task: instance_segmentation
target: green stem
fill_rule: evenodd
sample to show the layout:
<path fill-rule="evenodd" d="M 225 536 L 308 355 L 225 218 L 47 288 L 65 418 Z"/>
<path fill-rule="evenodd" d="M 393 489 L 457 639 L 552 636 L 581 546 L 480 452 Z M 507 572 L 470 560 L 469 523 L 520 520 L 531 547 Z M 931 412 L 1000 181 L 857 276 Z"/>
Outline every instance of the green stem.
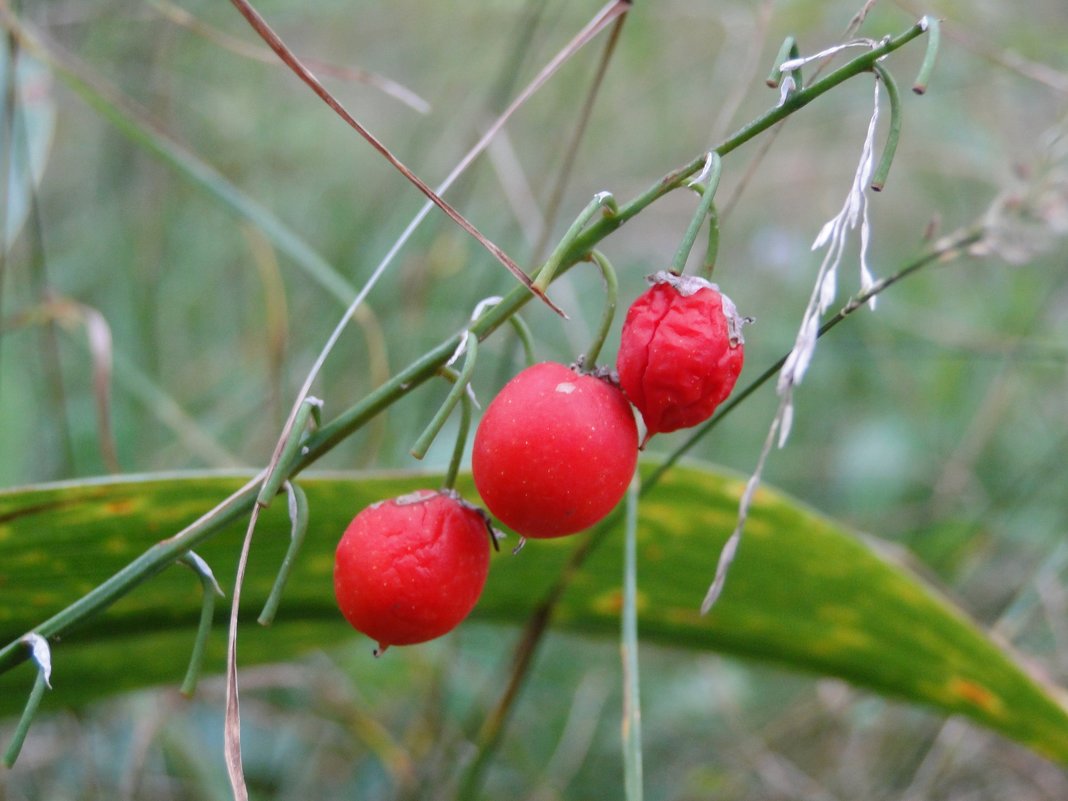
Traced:
<path fill-rule="evenodd" d="M 240 489 L 178 534 L 157 543 L 112 576 L 66 608 L 32 630 L 46 638 L 61 637 L 82 622 L 106 609 L 137 586 L 172 565 L 185 553 L 226 526 L 248 513 L 254 504 L 258 487 L 263 476 L 261 472 Z M 23 661 L 28 657 L 20 646 L 21 640 L 15 640 L 0 650 L 0 673 Z"/>
<path fill-rule="evenodd" d="M 536 363 L 536 358 L 533 337 L 531 330 L 524 320 L 519 315 L 515 315 L 508 319 L 519 339 L 524 352 L 524 358 L 526 366 L 531 366 Z"/>
<path fill-rule="evenodd" d="M 446 421 L 449 415 L 468 390 L 469 383 L 472 377 L 478 354 L 478 336 L 468 335 L 465 340 L 466 353 L 463 366 L 453 385 L 441 406 L 424 431 L 417 440 L 410 452 L 413 457 L 420 460 L 425 457 L 427 451 Z"/>
<path fill-rule="evenodd" d="M 178 560 L 193 569 L 201 580 L 202 588 L 202 608 L 197 632 L 188 667 L 180 691 L 185 697 L 191 697 L 195 691 L 203 661 L 207 641 L 213 620 L 216 592 L 220 597 L 223 593 L 208 565 L 194 551 L 189 551 Z"/>
<path fill-rule="evenodd" d="M 33 630 L 47 638 L 61 636 L 114 603 L 144 581 L 163 571 L 183 554 L 252 510 L 264 471 L 182 531 L 158 543 L 95 588 Z M 436 375 L 460 344 L 460 332 L 420 357 L 322 428 L 308 435 L 288 472 L 290 480 L 407 393 Z M 847 79 L 871 70 L 874 62 L 922 34 L 930 23 L 922 22 L 873 48 L 789 98 L 729 137 L 714 149 L 722 158 Z M 705 154 L 669 173 L 623 207 L 591 223 L 576 236 L 558 260 L 560 275 L 591 251 L 597 244 L 658 199 L 677 188 L 703 166 Z M 469 329 L 481 342 L 534 297 L 525 287 L 514 287 L 502 301 L 482 314 Z M 28 658 L 17 639 L 0 649 L 0 674 Z M 9 14 L 0 13 L 0 23 L 10 28 L 14 23 Z"/>
<path fill-rule="evenodd" d="M 782 78 L 781 65 L 785 62 L 799 57 L 799 51 L 795 36 L 787 36 L 779 50 L 774 62 L 773 67 L 766 81 L 767 86 L 774 88 L 779 88 Z M 795 78 L 796 87 L 802 87 L 802 78 L 800 68 L 793 71 Z"/>
<path fill-rule="evenodd" d="M 708 214 L 709 223 L 706 253 L 699 275 L 710 281 L 718 258 L 719 243 L 719 217 L 714 201 L 710 206 Z"/>
<path fill-rule="evenodd" d="M 605 283 L 605 302 L 601 318 L 593 341 L 584 355 L 580 358 L 579 363 L 584 369 L 593 370 L 601 350 L 606 339 L 613 321 L 618 301 L 618 282 L 616 274 L 608 259 L 596 249 L 590 252 L 589 257 L 599 268 Z"/>
<path fill-rule="evenodd" d="M 610 214 L 615 214 L 619 208 L 610 192 L 601 192 L 595 195 L 570 226 L 546 262 L 537 272 L 533 285 L 535 289 L 543 293 L 554 278 L 569 250 L 569 245 L 574 241 L 589 222 L 596 214 L 605 210 Z"/>
<path fill-rule="evenodd" d="M 713 150 L 720 156 L 724 157 L 848 79 L 872 70 L 874 63 L 888 54 L 902 47 L 925 32 L 928 24 L 922 20 L 897 36 L 888 39 L 876 47 L 862 54 L 805 88 L 792 94 L 781 104 L 771 109 L 730 136 Z M 611 215 L 594 222 L 577 237 L 561 260 L 562 264 L 572 263 L 654 201 L 678 187 L 704 165 L 705 155 L 701 156 L 665 176 L 656 184 Z"/>
<path fill-rule="evenodd" d="M 701 191 L 701 199 L 672 261 L 671 270 L 680 275 L 684 272 L 688 258 L 701 226 L 711 210 L 716 190 L 719 184 L 722 168 L 721 156 L 711 151 L 708 155 L 708 180 L 705 186 Z"/>
<path fill-rule="evenodd" d="M 873 68 L 886 87 L 889 99 L 890 109 L 890 122 L 886 141 L 880 162 L 873 176 L 871 187 L 874 191 L 882 191 L 893 159 L 895 154 L 900 136 L 902 121 L 900 93 L 896 82 L 891 73 L 880 64 L 876 63 Z"/>
<path fill-rule="evenodd" d="M 289 503 L 289 515 L 291 523 L 291 539 L 274 583 L 257 622 L 264 626 L 270 625 L 274 619 L 287 581 L 298 553 L 303 543 L 307 531 L 310 514 L 307 498 L 303 490 L 295 482 L 287 482 L 285 486 Z"/>
<path fill-rule="evenodd" d="M 454 489 L 465 450 L 472 417 L 471 407 L 472 402 L 470 397 L 465 391 L 460 401 L 461 414 L 459 426 L 453 451 L 443 482 L 444 489 Z"/>
<path fill-rule="evenodd" d="M 927 15 L 918 23 L 924 26 L 928 35 L 927 46 L 924 59 L 919 72 L 912 88 L 915 94 L 925 94 L 935 64 L 940 42 L 940 23 L 939 18 Z"/>
<path fill-rule="evenodd" d="M 257 497 L 257 503 L 261 506 L 267 508 L 286 480 L 286 471 L 292 462 L 298 451 L 301 444 L 301 437 L 313 412 L 318 411 L 322 405 L 322 401 L 313 397 L 308 397 L 303 402 L 295 417 L 286 441 L 273 470 L 266 478 Z"/>
<path fill-rule="evenodd" d="M 623 601 L 621 619 L 621 649 L 623 684 L 623 714 L 622 731 L 625 801 L 639 801 L 643 798 L 642 775 L 642 757 L 637 617 L 637 544 L 639 479 L 637 473 L 627 491 L 625 507 L 625 519 Z"/>
<path fill-rule="evenodd" d="M 3 757 L 3 763 L 6 768 L 11 768 L 15 764 L 41 700 L 47 687 L 47 682 L 44 670 L 39 667 L 36 673 L 36 677 L 22 714 L 13 734 L 12 739 Z"/>

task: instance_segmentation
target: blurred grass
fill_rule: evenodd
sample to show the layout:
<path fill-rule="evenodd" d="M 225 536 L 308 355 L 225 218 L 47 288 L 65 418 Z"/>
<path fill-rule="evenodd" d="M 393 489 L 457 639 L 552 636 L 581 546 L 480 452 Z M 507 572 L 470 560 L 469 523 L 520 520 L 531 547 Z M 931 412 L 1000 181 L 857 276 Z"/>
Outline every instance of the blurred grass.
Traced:
<path fill-rule="evenodd" d="M 939 572 L 970 611 L 1017 643 L 1047 675 L 1064 683 L 1068 670 L 1063 564 L 1056 555 L 1065 530 L 1066 263 L 1056 246 L 1015 266 L 993 256 L 925 272 L 882 297 L 877 314 L 860 314 L 822 343 L 799 400 L 790 447 L 772 456 L 768 479 L 828 514 L 911 547 Z M 112 329 L 116 367 L 111 415 L 125 472 L 265 461 L 284 411 L 336 317 L 337 303 L 278 253 L 289 325 L 282 350 L 264 334 L 268 292 L 245 232 L 219 204 L 119 134 L 55 80 L 41 90 L 58 114 L 35 217 L 4 259 L 0 300 L 0 485 L 92 476 L 103 471 L 83 332 L 57 330 L 62 393 L 46 371 L 41 327 L 10 325 L 42 302 L 36 270 L 45 265 L 48 291 L 98 309 Z M 23 4 L 22 15 L 149 111 L 169 134 L 282 220 L 357 286 L 422 201 L 287 73 L 222 50 L 132 0 Z M 1065 777 L 974 732 L 939 734 L 939 721 L 847 690 L 737 664 L 643 649 L 643 685 L 647 781 L 670 797 L 764 798 L 790 794 L 953 796 L 969 785 L 988 787 L 989 798 L 1042 798 L 1040 786 L 1065 789 Z M 1016 65 L 1020 57 L 1064 79 L 1068 22 L 1060 0 L 1035 0 L 1026 7 L 945 0 L 905 11 L 900 4 L 878 3 L 861 33 L 877 37 L 928 11 L 945 18 L 944 50 L 927 96 L 905 98 L 903 139 L 885 193 L 872 199 L 874 266 L 884 275 L 916 253 L 933 218 L 944 231 L 979 218 L 995 196 L 1063 170 L 1065 92 Z M 636 3 L 570 180 L 562 216 L 570 216 L 601 188 L 626 198 L 777 100 L 761 82 L 783 36 L 793 32 L 807 53 L 835 42 L 860 3 L 770 2 L 765 31 L 755 4 L 671 2 Z M 257 5 L 300 53 L 372 69 L 409 86 L 433 104 L 425 117 L 365 86 L 330 80 L 332 88 L 425 179 L 440 178 L 476 135 L 494 84 L 513 68 L 526 77 L 594 10 L 594 4 L 319 3 L 313 8 L 272 0 Z M 857 80 L 792 119 L 724 221 L 717 279 L 757 322 L 747 333 L 747 373 L 755 375 L 789 346 L 818 261 L 807 246 L 845 196 L 868 118 L 870 87 Z M 568 760 L 549 760 L 567 714 L 560 687 L 604 716 L 562 797 L 619 794 L 616 686 L 596 683 L 614 664 L 603 646 L 558 638 L 541 660 L 487 792 L 548 798 Z M 510 286 L 508 276 L 449 226 L 434 217 L 372 297 L 395 367 L 462 323 L 477 300 Z M 533 195 L 544 202 L 596 56 L 586 52 L 519 114 L 506 133 Z M 75 743 L 111 742 L 136 776 L 135 750 L 122 730 L 162 701 L 141 698 L 50 722 L 24 775 L 59 798 L 63 779 L 46 769 Z M 656 205 L 605 243 L 626 297 L 670 257 L 692 209 L 681 196 Z M 286 753 L 317 754 L 320 778 L 337 775 L 339 753 L 368 755 L 354 725 L 308 721 L 299 706 L 324 688 L 263 692 L 263 749 L 280 748 L 268 716 L 290 714 L 301 728 Z M 195 705 L 167 728 L 147 773 L 159 798 L 182 797 L 182 786 L 213 788 L 210 761 L 194 744 L 213 727 L 211 704 Z M 553 291 L 574 318 L 564 327 L 541 309 L 529 310 L 542 358 L 571 359 L 582 347 L 599 309 L 596 278 L 578 270 Z M 532 246 L 510 211 L 501 181 L 485 161 L 462 187 L 461 211 L 523 262 Z M 754 396 L 700 447 L 698 455 L 744 472 L 752 468 L 773 402 L 770 391 Z M 336 411 L 372 387 L 362 335 L 353 327 L 331 360 L 316 391 Z M 441 394 L 428 389 L 393 408 L 372 464 L 383 468 L 411 466 L 407 452 Z M 429 676 L 443 697 L 474 700 L 446 648 L 428 648 L 402 684 L 422 699 Z M 386 694 L 364 700 L 416 755 L 433 751 L 415 720 L 434 703 L 400 705 Z M 514 343 L 502 335 L 484 347 L 475 389 L 485 401 L 519 361 Z M 221 31 L 253 41 L 230 5 L 189 0 L 181 6 Z M 475 639 L 463 668 L 505 660 L 497 632 Z M 368 440 L 362 435 L 330 457 L 326 467 L 366 465 Z M 736 190 L 756 142 L 724 163 L 724 197 Z M 921 53 L 907 50 L 887 62 L 900 80 L 910 80 Z M 710 697 L 715 714 L 693 719 L 681 698 Z M 261 795 L 315 786 L 308 770 Z M 82 772 L 101 769 L 95 744 L 80 751 Z M 516 30 L 522 12 L 543 5 L 539 25 Z M 301 667 L 339 683 L 336 668 Z M 667 435 L 651 446 L 662 453 L 679 440 Z M 389 784 L 369 767 L 372 790 Z M 428 456 L 439 467 L 448 448 Z"/>

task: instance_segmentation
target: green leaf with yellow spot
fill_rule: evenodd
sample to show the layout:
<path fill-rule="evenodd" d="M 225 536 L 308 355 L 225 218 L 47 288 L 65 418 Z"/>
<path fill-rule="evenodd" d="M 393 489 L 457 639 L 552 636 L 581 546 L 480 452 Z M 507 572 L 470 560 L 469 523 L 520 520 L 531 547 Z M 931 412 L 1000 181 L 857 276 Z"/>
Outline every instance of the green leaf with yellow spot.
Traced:
<path fill-rule="evenodd" d="M 721 547 L 733 526 L 743 482 L 705 464 L 674 467 L 641 501 L 639 528 L 639 608 L 641 637 L 666 645 L 720 651 L 840 678 L 880 693 L 969 717 L 1056 760 L 1068 763 L 1068 715 L 1061 691 L 1036 679 L 960 610 L 890 554 L 791 499 L 767 489 L 757 492 L 742 543 L 721 599 L 706 618 L 697 613 Z M 14 640 L 123 567 L 158 540 L 175 533 L 243 484 L 248 476 L 186 474 L 51 485 L 0 493 L 0 646 Z M 304 547 L 294 566 L 275 625 L 266 629 L 254 625 L 288 544 L 290 528 L 283 503 L 274 503 L 262 518 L 251 553 L 243 599 L 242 665 L 279 660 L 329 646 L 351 633 L 334 606 L 332 583 L 333 549 L 350 517 L 369 503 L 437 484 L 436 476 L 347 474 L 300 477 L 312 511 Z M 166 570 L 143 583 L 101 615 L 53 643 L 53 689 L 49 704 L 78 704 L 114 691 L 182 680 L 200 611 L 200 583 L 188 570 Z M 557 579 L 570 556 L 591 534 L 530 542 L 517 557 L 502 547 L 474 617 L 513 625 L 524 620 Z M 561 600 L 553 621 L 559 628 L 617 637 L 622 557 L 621 520 L 601 531 Z M 244 525 L 240 521 L 196 547 L 229 595 Z M 25 664 L 0 676 L 0 715 L 17 713 L 33 680 Z M 224 663 L 226 606 L 220 603 L 205 662 L 206 669 L 221 672 Z M 476 497 L 467 475 L 458 487 L 468 498 Z"/>

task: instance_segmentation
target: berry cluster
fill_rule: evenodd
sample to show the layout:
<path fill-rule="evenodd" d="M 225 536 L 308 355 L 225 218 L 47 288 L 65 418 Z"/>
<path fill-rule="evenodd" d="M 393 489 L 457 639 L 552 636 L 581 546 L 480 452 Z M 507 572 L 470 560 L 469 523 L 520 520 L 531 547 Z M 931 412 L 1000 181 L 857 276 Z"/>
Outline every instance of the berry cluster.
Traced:
<path fill-rule="evenodd" d="M 588 374 L 550 362 L 527 368 L 508 383 L 486 410 L 475 437 L 472 466 L 475 485 L 492 515 L 528 539 L 559 537 L 588 528 L 608 514 L 621 499 L 634 472 L 638 451 L 653 434 L 687 428 L 708 419 L 732 390 L 743 365 L 742 319 L 729 299 L 705 279 L 660 272 L 649 278 L 653 286 L 631 305 L 624 324 L 617 362 L 618 383 L 600 372 Z M 629 402 L 641 413 L 646 434 L 640 446 Z"/>
<path fill-rule="evenodd" d="M 478 427 L 473 444 L 472 471 L 477 490 L 492 515 L 524 538 L 557 538 L 585 530 L 604 518 L 620 502 L 634 473 L 640 448 L 655 434 L 692 426 L 708 419 L 733 388 L 743 364 L 742 320 L 731 301 L 706 280 L 661 271 L 650 278 L 651 287 L 631 305 L 624 323 L 617 361 L 618 381 L 605 370 L 584 371 L 557 363 L 537 363 L 516 375 L 489 404 Z M 350 523 L 335 551 L 335 591 L 341 612 L 354 627 L 378 642 L 380 653 L 390 646 L 420 643 L 448 633 L 468 615 L 479 598 L 487 576 L 490 544 L 496 537 L 485 513 L 460 499 L 454 491 L 422 491 L 367 507 Z M 640 444 L 632 405 L 644 420 L 645 437 Z"/>

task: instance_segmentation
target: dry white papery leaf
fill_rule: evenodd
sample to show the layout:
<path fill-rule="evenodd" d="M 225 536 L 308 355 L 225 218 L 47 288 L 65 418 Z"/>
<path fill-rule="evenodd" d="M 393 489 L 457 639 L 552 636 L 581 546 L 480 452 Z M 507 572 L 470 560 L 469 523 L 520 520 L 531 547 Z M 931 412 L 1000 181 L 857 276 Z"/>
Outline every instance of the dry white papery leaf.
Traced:
<path fill-rule="evenodd" d="M 701 613 L 706 614 L 721 594 L 731 564 L 735 556 L 753 497 L 760 482 L 766 461 L 775 442 L 782 448 L 789 437 L 794 417 L 793 390 L 802 380 L 812 360 L 819 333 L 820 320 L 837 295 L 838 273 L 850 232 L 860 226 L 860 280 L 862 292 L 867 292 L 876 283 L 868 262 L 870 235 L 867 191 L 874 169 L 874 139 L 879 117 L 879 82 L 875 82 L 873 110 L 853 181 L 841 210 L 823 226 L 813 243 L 812 250 L 827 248 L 816 277 L 812 294 L 802 317 L 795 343 L 780 372 L 777 387 L 780 400 L 754 470 L 747 483 L 740 502 L 736 526 L 720 553 L 714 578 L 701 605 Z M 795 69 L 806 62 L 858 43 L 851 43 L 812 57 L 785 62 L 782 66 L 784 72 Z M 873 296 L 868 304 L 874 309 L 875 300 Z M 870 47 L 877 43 L 865 41 Z"/>

